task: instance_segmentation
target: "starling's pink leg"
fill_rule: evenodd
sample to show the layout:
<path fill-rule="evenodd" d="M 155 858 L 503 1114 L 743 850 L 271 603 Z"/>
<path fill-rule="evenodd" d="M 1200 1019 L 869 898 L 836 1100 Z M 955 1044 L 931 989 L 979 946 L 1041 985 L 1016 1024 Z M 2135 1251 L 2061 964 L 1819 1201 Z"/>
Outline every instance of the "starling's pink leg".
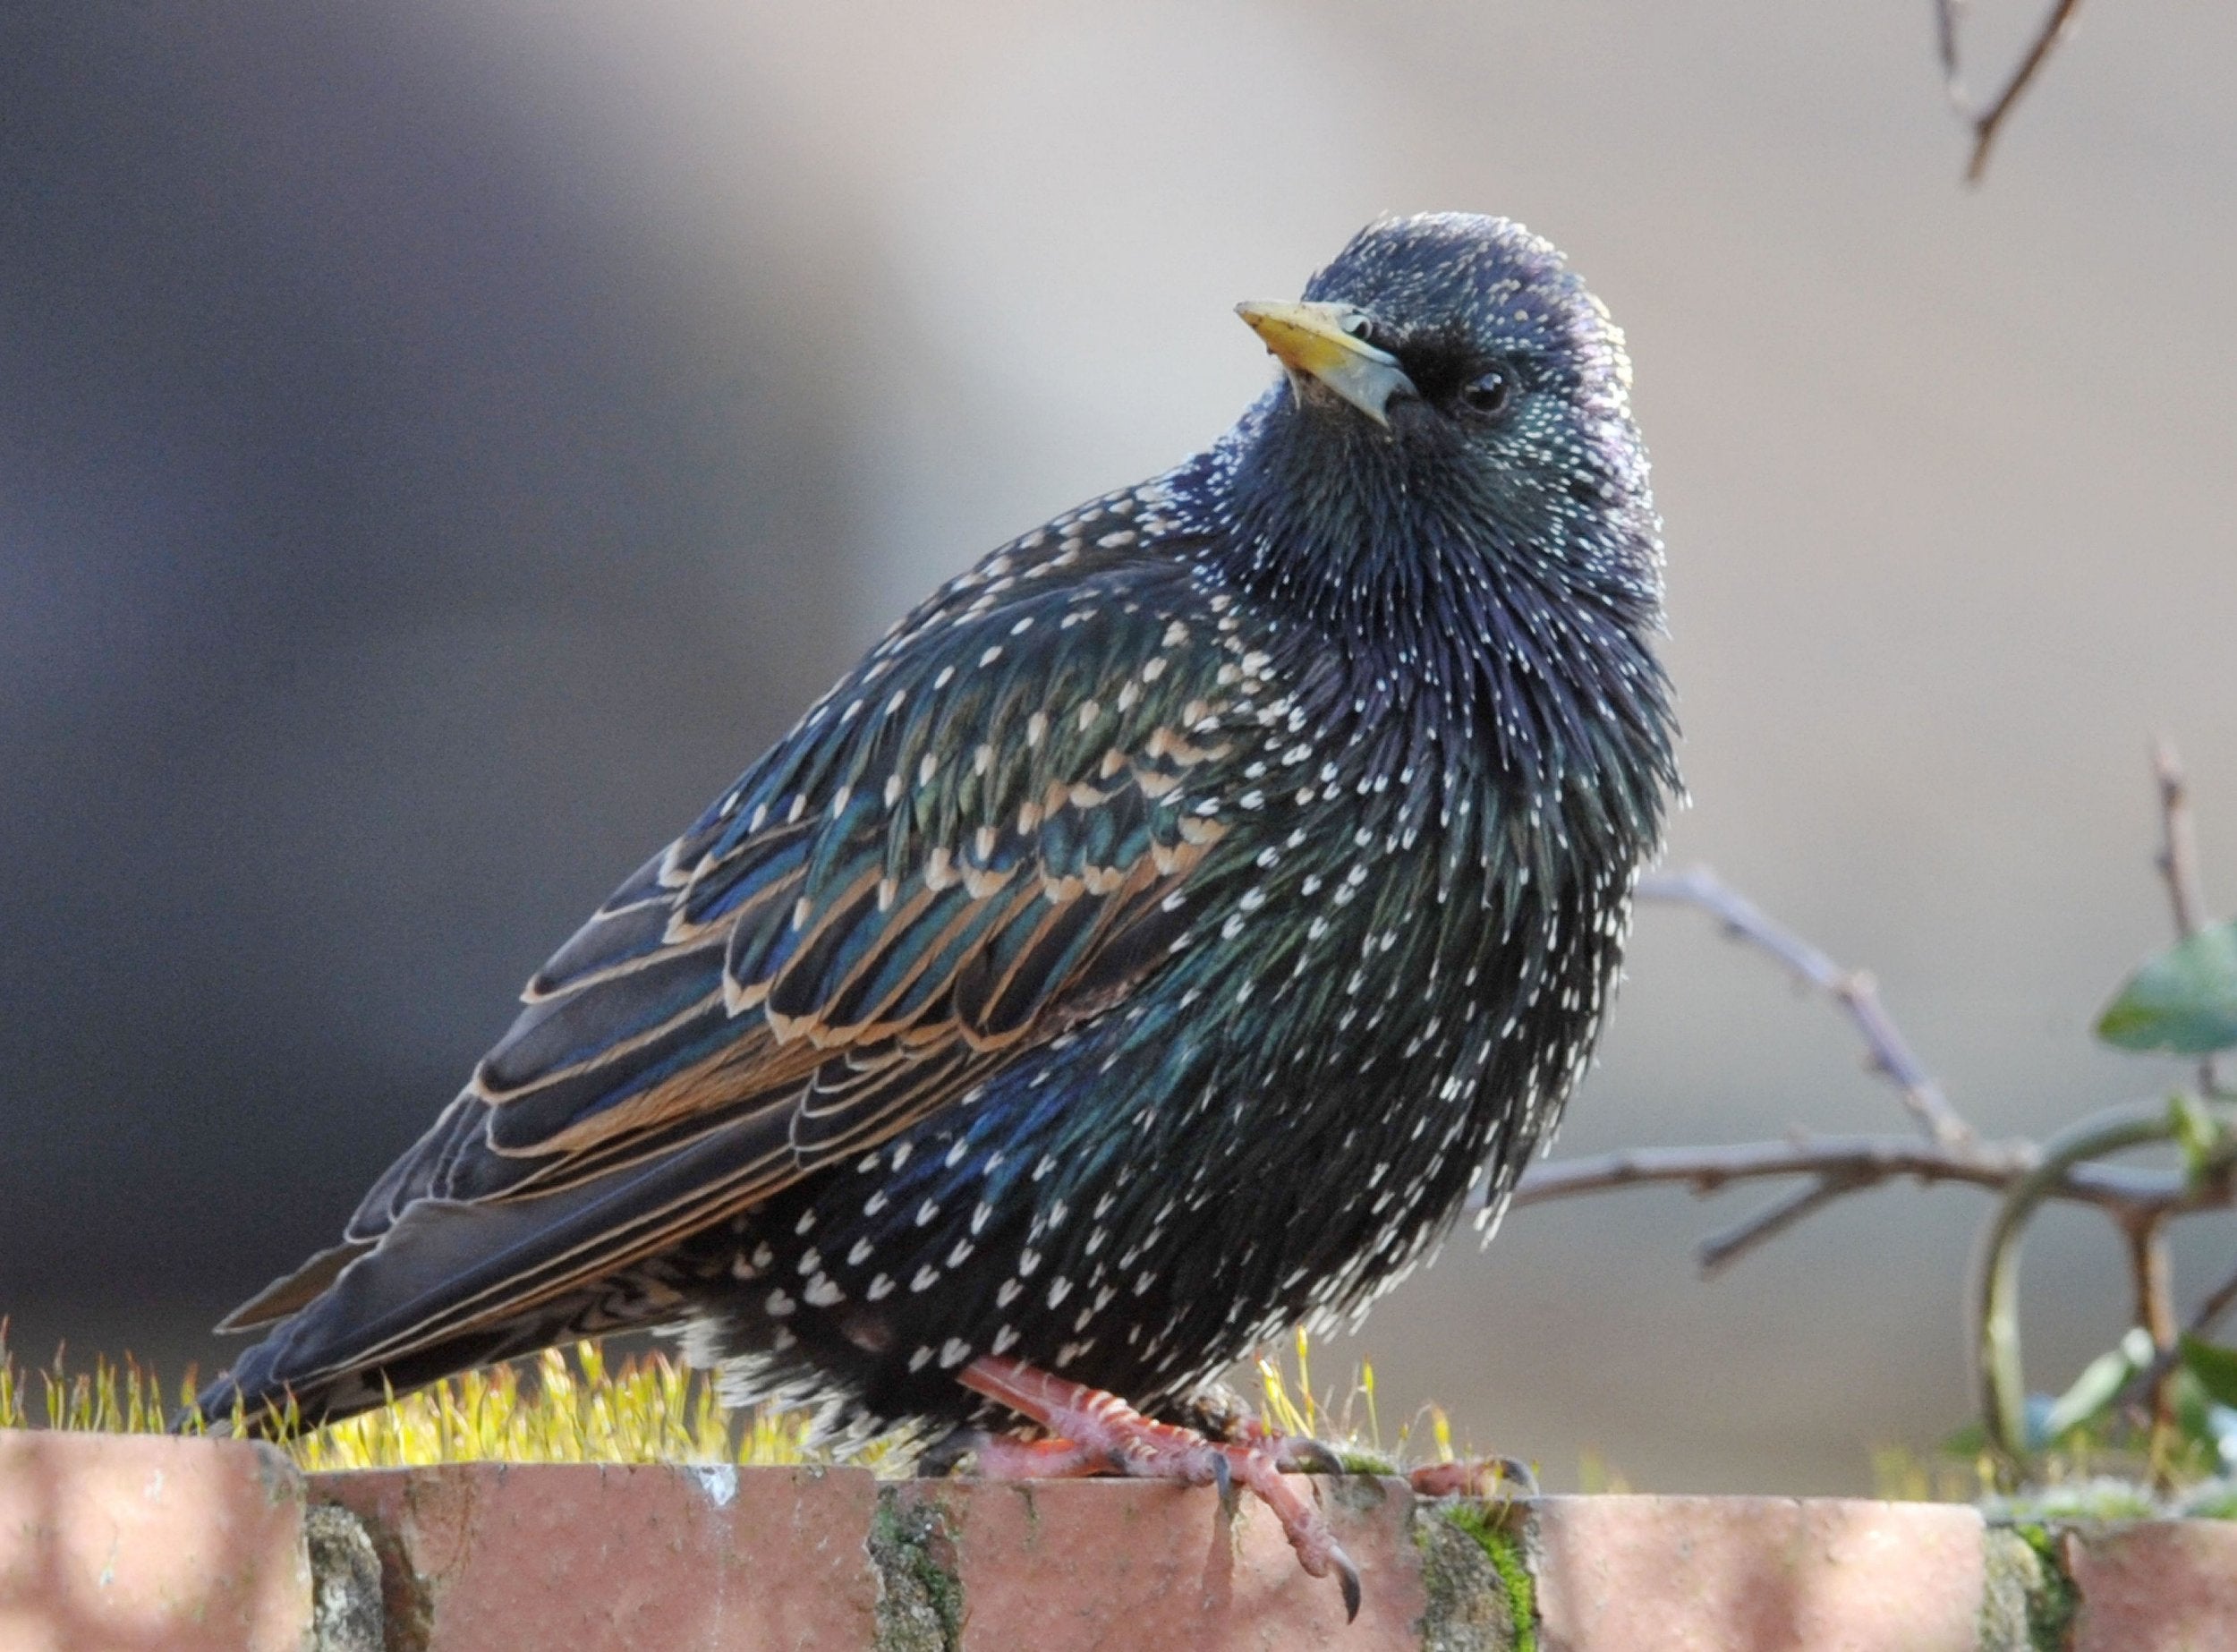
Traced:
<path fill-rule="evenodd" d="M 1025 1416 L 1056 1437 L 1027 1444 L 998 1441 L 979 1452 L 980 1473 L 991 1479 L 1073 1475 L 1104 1469 L 1136 1477 L 1173 1480 L 1186 1485 L 1240 1484 L 1272 1511 L 1307 1574 L 1317 1577 L 1338 1574 L 1349 1619 L 1357 1616 L 1361 1597 L 1357 1569 L 1336 1541 L 1321 1514 L 1284 1480 L 1272 1451 L 1264 1443 L 1219 1444 L 1189 1429 L 1151 1420 L 1114 1395 L 1049 1375 L 1016 1360 L 990 1356 L 974 1360 L 958 1376 L 963 1385 Z"/>

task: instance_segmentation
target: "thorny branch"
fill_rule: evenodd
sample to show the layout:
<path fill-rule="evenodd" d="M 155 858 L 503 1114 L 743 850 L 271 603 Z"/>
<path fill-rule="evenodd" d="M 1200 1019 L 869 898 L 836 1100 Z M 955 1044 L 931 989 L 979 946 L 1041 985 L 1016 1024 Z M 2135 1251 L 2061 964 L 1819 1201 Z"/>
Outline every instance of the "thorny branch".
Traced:
<path fill-rule="evenodd" d="M 2003 88 L 1986 106 L 1976 106 L 1965 88 L 1961 69 L 1958 21 L 1966 0 L 1935 0 L 1937 41 L 1947 95 L 1973 133 L 1973 148 L 1965 175 L 1969 183 L 1978 183 L 1985 174 L 1990 151 L 2007 116 L 2033 84 L 2052 55 L 2071 28 L 2080 10 L 2080 0 L 2056 0 Z"/>
<path fill-rule="evenodd" d="M 1731 937 L 1748 942 L 1775 958 L 1799 984 L 1826 995 L 1849 1017 L 1867 1045 L 1870 1068 L 1897 1086 L 1902 1101 L 1932 1140 L 1949 1147 L 1972 1141 L 1975 1131 L 1950 1105 L 1938 1083 L 1925 1069 L 1880 1002 L 1873 978 L 1865 971 L 1845 968 L 1808 941 L 1774 922 L 1704 866 L 1686 872 L 1643 879 L 1637 893 L 1641 900 L 1691 905 L 1713 915 Z"/>

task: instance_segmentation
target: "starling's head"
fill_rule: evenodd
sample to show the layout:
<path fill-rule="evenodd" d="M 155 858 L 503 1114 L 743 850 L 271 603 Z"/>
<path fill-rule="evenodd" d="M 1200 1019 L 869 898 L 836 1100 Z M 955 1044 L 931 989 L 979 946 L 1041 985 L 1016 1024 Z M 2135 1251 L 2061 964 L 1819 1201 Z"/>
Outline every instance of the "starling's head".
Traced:
<path fill-rule="evenodd" d="M 1552 245 L 1510 221 L 1461 213 L 1382 220 L 1363 231 L 1309 283 L 1300 304 L 1245 303 L 1238 311 L 1283 362 L 1303 404 L 1329 412 L 1341 401 L 1395 435 L 1401 420 L 1435 441 L 1446 427 L 1480 441 L 1495 430 L 1534 422 L 1523 403 L 1533 402 L 1542 424 L 1555 401 L 1591 401 L 1598 412 L 1623 414 L 1630 379 L 1620 332 Z M 1428 422 L 1428 413 L 1444 414 L 1443 427 Z"/>
<path fill-rule="evenodd" d="M 1245 303 L 1238 311 L 1285 367 L 1285 382 L 1238 427 L 1238 463 L 1262 505 L 1294 501 L 1299 520 L 1256 524 L 1280 543 L 1263 548 L 1280 559 L 1333 558 L 1353 576 L 1373 541 L 1391 538 L 1390 555 L 1428 543 L 1493 560 L 1521 555 L 1538 564 L 1590 563 L 1569 571 L 1637 584 L 1653 600 L 1658 554 L 1644 449 L 1629 410 L 1629 366 L 1620 332 L 1551 244 L 1506 220 L 1461 213 L 1381 220 L 1362 232 L 1308 284 L 1303 303 Z"/>
<path fill-rule="evenodd" d="M 1423 685 L 1423 705 L 1441 705 L 1468 727 L 1496 728 L 1511 766 L 1557 773 L 1600 742 L 1583 707 L 1599 706 L 1626 728 L 1627 762 L 1640 774 L 1667 774 L 1671 728 L 1651 640 L 1661 623 L 1661 549 L 1644 447 L 1629 409 L 1630 370 L 1620 332 L 1552 245 L 1502 218 L 1441 213 L 1374 223 L 1309 282 L 1303 302 L 1241 305 L 1239 312 L 1282 363 L 1285 376 L 1208 456 L 1221 530 L 1209 540 L 1225 573 L 1266 600 L 1310 617 L 1365 677 Z"/>

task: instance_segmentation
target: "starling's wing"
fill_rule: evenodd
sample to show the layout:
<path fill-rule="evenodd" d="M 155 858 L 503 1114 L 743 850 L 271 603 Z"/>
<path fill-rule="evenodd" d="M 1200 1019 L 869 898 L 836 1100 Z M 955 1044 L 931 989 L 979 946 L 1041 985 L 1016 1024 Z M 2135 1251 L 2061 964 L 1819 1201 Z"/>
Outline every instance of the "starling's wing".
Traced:
<path fill-rule="evenodd" d="M 950 1103 L 1022 1050 L 1113 1002 L 1162 958 L 1190 917 L 1187 884 L 1212 842 L 1234 741 L 1221 723 L 1255 685 L 1220 608 L 1170 562 L 1113 559 L 1058 577 L 1006 576 L 998 564 L 956 582 L 897 630 L 689 831 L 632 877 L 533 979 L 523 1014 L 428 1135 L 379 1181 L 353 1218 L 344 1241 L 237 1312 L 230 1325 L 263 1324 L 327 1293 L 319 1316 L 352 1322 L 312 1366 L 372 1365 L 515 1316 L 590 1283 Z"/>

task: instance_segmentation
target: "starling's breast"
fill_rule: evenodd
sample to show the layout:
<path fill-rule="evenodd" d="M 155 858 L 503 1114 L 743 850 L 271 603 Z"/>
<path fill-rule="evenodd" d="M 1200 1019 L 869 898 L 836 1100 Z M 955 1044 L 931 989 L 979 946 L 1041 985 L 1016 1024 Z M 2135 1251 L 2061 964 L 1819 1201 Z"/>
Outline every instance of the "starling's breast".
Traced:
<path fill-rule="evenodd" d="M 1430 1248 L 1480 1171 L 1505 1190 L 1554 1120 L 1587 1050 L 1616 962 L 1633 873 L 1630 864 L 1589 865 L 1551 849 L 1561 829 L 1459 754 L 1425 786 L 1418 777 L 1444 753 L 1421 730 L 1306 718 L 1284 753 L 1311 743 L 1306 774 L 1250 861 L 1254 877 L 1214 926 L 1210 917 L 1159 996 L 1173 1008 L 1161 1035 L 1150 1008 L 1118 1043 L 1118 1064 L 1143 1066 L 1156 1108 L 1136 1107 L 1137 1130 L 1178 1166 L 1178 1215 L 1195 1230 L 1178 1255 L 1176 1294 L 1221 1299 L 1222 1313 L 1262 1316 L 1252 1336 L 1314 1312 L 1362 1303 Z"/>

